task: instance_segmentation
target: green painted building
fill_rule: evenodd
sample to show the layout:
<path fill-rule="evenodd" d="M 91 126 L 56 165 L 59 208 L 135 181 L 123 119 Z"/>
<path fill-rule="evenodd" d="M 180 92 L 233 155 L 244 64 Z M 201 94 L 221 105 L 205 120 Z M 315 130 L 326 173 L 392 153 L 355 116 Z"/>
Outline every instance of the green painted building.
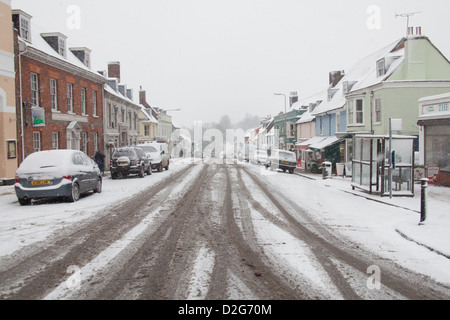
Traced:
<path fill-rule="evenodd" d="M 446 93 L 450 91 L 450 62 L 427 37 L 419 35 L 400 39 L 359 62 L 346 76 L 346 81 L 342 85 L 346 100 L 347 122 L 347 133 L 352 135 L 363 132 L 378 135 L 385 135 L 389 133 L 389 118 L 402 119 L 403 129 L 394 133 L 405 135 L 419 135 L 419 128 L 417 124 L 418 115 L 418 100 L 423 97 Z M 347 76 L 352 75 L 353 79 Z"/>
<path fill-rule="evenodd" d="M 297 128 L 296 123 L 301 115 L 306 112 L 306 109 L 292 110 L 286 113 L 281 113 L 274 117 L 274 129 L 279 131 L 279 149 L 290 150 L 295 150 L 295 146 L 297 137 Z"/>

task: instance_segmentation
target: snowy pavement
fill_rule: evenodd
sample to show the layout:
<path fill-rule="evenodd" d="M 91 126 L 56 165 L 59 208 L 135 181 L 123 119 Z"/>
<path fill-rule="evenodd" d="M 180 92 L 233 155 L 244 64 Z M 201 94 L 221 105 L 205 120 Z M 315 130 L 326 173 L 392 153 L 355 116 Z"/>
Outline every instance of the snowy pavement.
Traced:
<path fill-rule="evenodd" d="M 402 236 L 437 253 L 450 259 L 450 188 L 429 184 L 427 190 L 427 202 L 426 221 L 421 225 L 419 225 L 420 220 L 421 200 L 421 188 L 420 183 L 415 183 L 415 197 L 395 197 L 391 198 L 370 194 L 359 189 L 352 190 L 351 185 L 351 178 L 347 177 L 334 177 L 330 179 L 323 179 L 321 175 L 309 174 L 301 173 L 300 176 L 315 180 L 325 186 L 335 188 L 344 192 L 395 207 L 409 210 L 413 213 L 408 220 L 395 225 L 395 230 Z"/>

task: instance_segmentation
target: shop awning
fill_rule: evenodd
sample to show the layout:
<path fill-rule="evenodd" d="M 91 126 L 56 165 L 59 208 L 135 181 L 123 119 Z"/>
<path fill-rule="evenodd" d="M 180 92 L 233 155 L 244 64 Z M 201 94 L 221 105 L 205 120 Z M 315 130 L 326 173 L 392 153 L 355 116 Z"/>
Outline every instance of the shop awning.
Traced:
<path fill-rule="evenodd" d="M 327 137 L 321 141 L 317 143 L 313 144 L 310 145 L 309 148 L 319 152 L 324 149 L 342 141 L 343 140 L 335 136 L 331 136 L 333 137 Z"/>
<path fill-rule="evenodd" d="M 296 146 L 297 149 L 307 149 L 311 144 L 315 144 L 319 143 L 325 139 L 327 138 L 322 136 L 317 136 L 310 139 L 300 143 L 297 143 Z"/>

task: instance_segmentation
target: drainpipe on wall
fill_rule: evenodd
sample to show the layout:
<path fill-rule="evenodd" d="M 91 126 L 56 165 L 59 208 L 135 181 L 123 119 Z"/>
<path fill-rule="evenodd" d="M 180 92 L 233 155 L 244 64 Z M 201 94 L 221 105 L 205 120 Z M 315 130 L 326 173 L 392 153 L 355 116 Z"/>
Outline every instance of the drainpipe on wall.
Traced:
<path fill-rule="evenodd" d="M 19 51 L 20 53 L 18 54 L 19 60 L 19 82 L 20 100 L 20 104 L 21 124 L 21 134 L 22 154 L 22 162 L 25 158 L 24 135 L 24 127 L 23 110 L 22 81 L 22 55 L 26 53 L 28 48 L 25 44 L 25 48 L 21 53 L 20 50 L 20 41 L 19 44 Z"/>
<path fill-rule="evenodd" d="M 375 92 L 371 91 L 370 96 L 370 130 L 372 134 L 374 133 L 373 128 L 373 107 L 374 93 Z"/>

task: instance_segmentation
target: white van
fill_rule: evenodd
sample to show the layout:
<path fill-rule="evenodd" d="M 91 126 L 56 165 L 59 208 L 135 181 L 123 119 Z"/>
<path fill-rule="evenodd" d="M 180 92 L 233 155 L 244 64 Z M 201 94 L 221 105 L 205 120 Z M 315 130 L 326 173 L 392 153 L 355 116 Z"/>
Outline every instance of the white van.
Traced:
<path fill-rule="evenodd" d="M 149 142 L 137 145 L 137 146 L 143 150 L 150 159 L 152 169 L 156 170 L 160 172 L 164 170 L 162 169 L 169 170 L 170 158 L 169 148 L 167 143 Z"/>

